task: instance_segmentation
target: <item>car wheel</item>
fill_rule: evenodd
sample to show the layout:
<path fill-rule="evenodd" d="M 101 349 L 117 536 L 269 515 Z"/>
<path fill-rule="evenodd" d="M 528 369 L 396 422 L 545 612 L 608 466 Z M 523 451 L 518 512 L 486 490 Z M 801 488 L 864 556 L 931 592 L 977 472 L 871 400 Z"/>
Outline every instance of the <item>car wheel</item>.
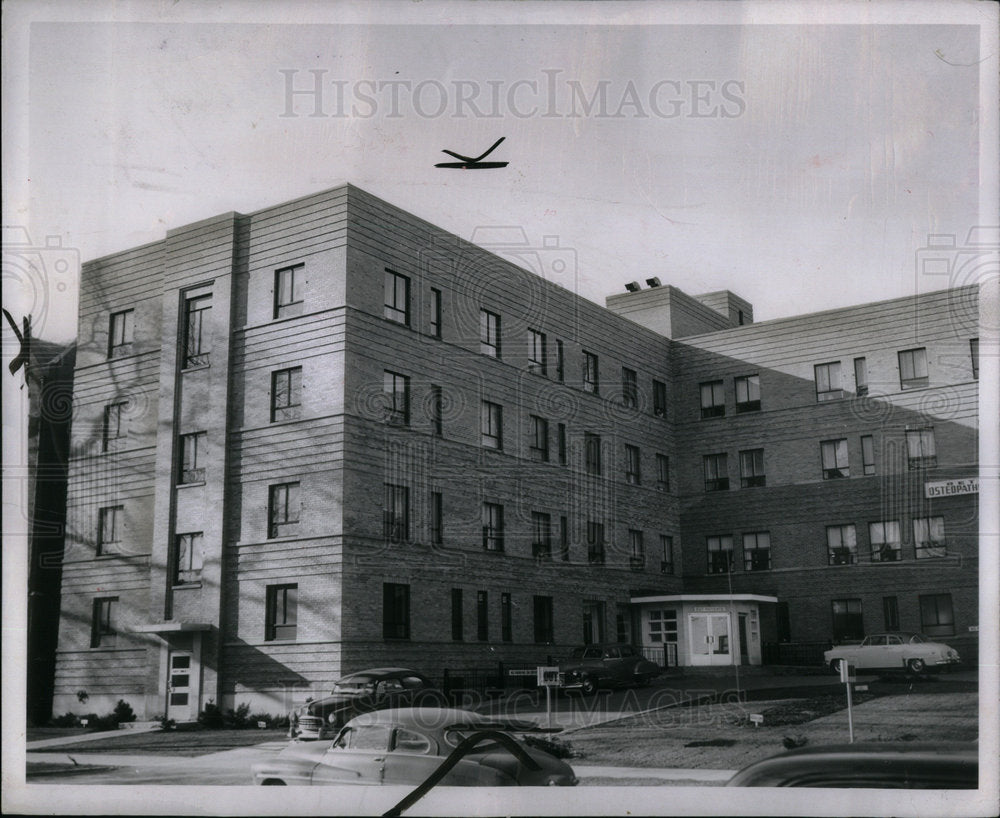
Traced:
<path fill-rule="evenodd" d="M 829 666 L 832 673 L 839 675 L 840 671 L 840 659 L 835 659 L 831 661 Z"/>
<path fill-rule="evenodd" d="M 924 660 L 917 658 L 912 658 L 907 662 L 907 667 L 910 672 L 916 674 L 920 674 L 925 671 L 926 667 Z"/>
<path fill-rule="evenodd" d="M 285 786 L 285 782 L 277 779 L 267 779 L 262 782 L 262 786 Z"/>
<path fill-rule="evenodd" d="M 596 681 L 592 676 L 587 676 L 582 679 L 580 691 L 585 695 L 592 695 L 596 693 L 598 686 Z"/>

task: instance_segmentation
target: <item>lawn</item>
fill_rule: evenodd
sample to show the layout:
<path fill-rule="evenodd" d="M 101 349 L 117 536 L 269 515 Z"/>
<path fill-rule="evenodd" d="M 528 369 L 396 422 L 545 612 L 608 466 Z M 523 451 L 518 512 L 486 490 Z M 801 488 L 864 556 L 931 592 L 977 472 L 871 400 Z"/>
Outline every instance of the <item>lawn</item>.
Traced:
<path fill-rule="evenodd" d="M 182 729 L 167 731 L 135 732 L 120 730 L 111 735 L 104 733 L 93 741 L 83 741 L 67 745 L 40 748 L 31 752 L 53 752 L 78 754 L 87 752 L 113 754 L 132 752 L 145 755 L 161 755 L 195 757 L 240 747 L 250 746 L 270 741 L 287 739 L 287 729 Z M 44 735 L 35 735 L 33 730 L 29 740 L 51 737 Z M 76 729 L 74 733 L 84 733 L 82 729 Z"/>

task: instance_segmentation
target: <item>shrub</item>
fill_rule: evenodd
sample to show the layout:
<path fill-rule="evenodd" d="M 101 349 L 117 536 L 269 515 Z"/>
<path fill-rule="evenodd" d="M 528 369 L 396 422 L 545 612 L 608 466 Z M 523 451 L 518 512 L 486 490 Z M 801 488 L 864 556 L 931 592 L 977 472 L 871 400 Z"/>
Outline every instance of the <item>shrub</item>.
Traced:
<path fill-rule="evenodd" d="M 224 721 L 225 726 L 232 729 L 244 729 L 250 725 L 248 719 L 250 706 L 248 702 L 238 705 L 235 711 L 231 709 L 227 711 Z"/>
<path fill-rule="evenodd" d="M 160 725 L 161 730 L 166 731 L 174 730 L 176 726 L 175 721 L 166 717 L 166 715 L 163 715 L 158 718 Z"/>
<path fill-rule="evenodd" d="M 118 723 L 127 723 L 136 721 L 136 717 L 132 708 L 124 699 L 119 699 L 114 709 L 113 714 L 117 719 Z"/>
<path fill-rule="evenodd" d="M 80 726 L 79 717 L 73 713 L 67 712 L 64 715 L 52 718 L 50 724 L 55 727 L 76 727 Z"/>
<path fill-rule="evenodd" d="M 207 728 L 212 729 L 219 729 L 224 727 L 224 718 L 222 712 L 213 700 L 209 700 L 198 717 L 198 723 Z"/>

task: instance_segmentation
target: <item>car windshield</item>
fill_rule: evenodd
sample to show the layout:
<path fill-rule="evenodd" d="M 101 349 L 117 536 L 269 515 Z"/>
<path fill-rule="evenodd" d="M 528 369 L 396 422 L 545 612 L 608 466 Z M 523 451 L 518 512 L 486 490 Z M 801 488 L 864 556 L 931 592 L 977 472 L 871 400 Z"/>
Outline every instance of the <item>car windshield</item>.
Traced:
<path fill-rule="evenodd" d="M 333 748 L 356 750 L 377 750 L 384 751 L 389 749 L 390 727 L 382 725 L 363 725 L 343 729 L 333 744 Z"/>
<path fill-rule="evenodd" d="M 374 692 L 375 682 L 369 677 L 348 677 L 335 683 L 333 693 L 338 694 L 350 694 L 354 695 L 363 694 L 370 694 Z"/>
<path fill-rule="evenodd" d="M 921 634 L 914 634 L 910 636 L 908 641 L 912 644 L 924 643 L 928 640 Z"/>

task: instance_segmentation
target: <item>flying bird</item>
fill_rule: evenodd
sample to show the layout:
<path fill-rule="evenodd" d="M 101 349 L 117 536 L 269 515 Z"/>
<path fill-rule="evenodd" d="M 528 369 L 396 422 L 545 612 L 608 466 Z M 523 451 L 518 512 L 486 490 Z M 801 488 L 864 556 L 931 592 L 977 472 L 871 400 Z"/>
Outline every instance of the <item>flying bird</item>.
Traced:
<path fill-rule="evenodd" d="M 462 155 L 445 148 L 441 151 L 462 161 L 459 162 L 438 163 L 434 167 L 443 168 L 466 169 L 483 169 L 502 168 L 507 166 L 509 162 L 485 162 L 479 161 L 487 156 L 504 141 L 505 137 L 501 137 L 487 150 L 477 157 L 473 158 Z"/>

